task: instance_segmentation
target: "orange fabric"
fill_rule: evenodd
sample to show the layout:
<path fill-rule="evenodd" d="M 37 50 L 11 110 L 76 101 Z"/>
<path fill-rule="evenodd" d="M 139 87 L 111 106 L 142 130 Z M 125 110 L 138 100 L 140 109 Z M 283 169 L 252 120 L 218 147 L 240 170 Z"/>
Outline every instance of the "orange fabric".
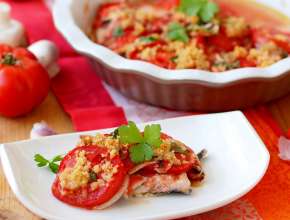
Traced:
<path fill-rule="evenodd" d="M 201 214 L 184 218 L 179 220 L 237 220 L 235 219 L 244 220 L 290 220 L 290 163 L 281 160 L 278 156 L 279 151 L 277 146 L 279 137 L 283 135 L 287 136 L 278 125 L 268 110 L 264 107 L 260 107 L 258 108 L 242 111 L 256 130 L 265 144 L 270 154 L 270 162 L 269 167 L 265 175 L 253 190 L 241 198 L 223 207 Z M 290 137 L 290 130 L 287 135 Z"/>
<path fill-rule="evenodd" d="M 262 107 L 254 110 L 249 110 L 244 112 L 246 116 L 262 139 L 267 147 L 271 155 L 269 167 L 265 175 L 260 183 L 255 188 L 242 198 L 251 202 L 259 214 L 264 220 L 290 220 L 290 165 L 282 160 L 278 157 L 278 146 L 277 148 L 278 139 L 283 133 L 282 131 L 273 120 L 271 116 L 265 108 Z"/>

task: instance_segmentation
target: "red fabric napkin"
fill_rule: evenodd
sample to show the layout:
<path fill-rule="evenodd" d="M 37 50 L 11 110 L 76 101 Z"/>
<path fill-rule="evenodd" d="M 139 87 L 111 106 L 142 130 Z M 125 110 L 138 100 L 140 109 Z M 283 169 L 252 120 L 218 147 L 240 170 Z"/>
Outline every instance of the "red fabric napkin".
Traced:
<path fill-rule="evenodd" d="M 85 130 L 89 130 L 101 128 L 114 127 L 126 122 L 125 116 L 122 108 L 115 106 L 111 98 L 103 86 L 101 82 L 85 58 L 78 56 L 74 56 L 61 58 L 59 63 L 62 69 L 61 74 L 54 79 L 52 86 L 53 90 L 66 112 L 70 115 L 76 130 L 82 131 Z"/>

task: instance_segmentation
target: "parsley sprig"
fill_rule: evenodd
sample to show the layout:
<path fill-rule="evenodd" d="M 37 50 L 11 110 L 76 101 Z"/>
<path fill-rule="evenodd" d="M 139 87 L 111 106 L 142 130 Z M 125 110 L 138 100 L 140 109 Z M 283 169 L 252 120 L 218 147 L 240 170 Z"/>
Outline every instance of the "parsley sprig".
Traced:
<path fill-rule="evenodd" d="M 167 35 L 168 39 L 172 40 L 173 41 L 181 41 L 185 43 L 186 43 L 190 40 L 189 39 L 186 29 L 182 24 L 175 22 L 168 24 L 168 28 Z"/>
<path fill-rule="evenodd" d="M 162 142 L 160 137 L 161 133 L 161 128 L 159 124 L 156 124 L 148 125 L 145 127 L 143 135 L 137 127 L 135 123 L 130 121 L 127 125 L 122 126 L 118 128 L 118 132 L 120 140 L 121 143 L 126 144 L 130 144 L 134 145 L 130 147 L 130 157 L 133 162 L 137 164 L 138 163 L 142 163 L 142 162 L 151 160 L 153 156 L 154 152 L 154 148 L 155 148 L 159 147 Z"/>
<path fill-rule="evenodd" d="M 152 36 L 144 36 L 140 38 L 141 42 L 147 43 L 151 43 L 156 41 L 158 39 L 156 37 Z"/>
<path fill-rule="evenodd" d="M 45 167 L 47 166 L 53 173 L 57 173 L 59 168 L 59 162 L 64 158 L 60 155 L 55 156 L 52 160 L 49 160 L 45 158 L 41 155 L 39 154 L 35 154 L 34 157 L 34 161 L 38 164 L 35 164 L 39 167 Z"/>
<path fill-rule="evenodd" d="M 177 9 L 179 11 L 190 16 L 198 16 L 201 20 L 202 22 L 206 23 L 212 20 L 212 19 L 219 10 L 219 8 L 217 4 L 211 1 L 205 0 L 181 0 L 179 5 Z"/>

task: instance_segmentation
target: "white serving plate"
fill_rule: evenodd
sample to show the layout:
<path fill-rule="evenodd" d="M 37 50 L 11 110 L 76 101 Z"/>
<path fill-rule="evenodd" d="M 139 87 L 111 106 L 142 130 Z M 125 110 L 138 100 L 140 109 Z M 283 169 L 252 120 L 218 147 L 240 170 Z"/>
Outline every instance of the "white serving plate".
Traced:
<path fill-rule="evenodd" d="M 4 144 L 1 148 L 1 159 L 6 177 L 13 191 L 17 197 L 29 210 L 46 219 L 79 220 L 89 220 L 128 219 L 132 220 L 151 219 L 171 219 L 201 213 L 223 206 L 239 198 L 253 188 L 263 176 L 268 166 L 269 160 L 269 154 L 259 137 L 241 112 L 236 111 L 225 113 L 204 115 L 176 118 L 155 122 L 161 124 L 163 131 L 184 142 L 197 152 L 205 147 L 209 152 L 209 156 L 203 164 L 206 176 L 204 183 L 200 187 L 194 188 L 192 195 L 179 195 L 175 194 L 149 198 L 133 198 L 128 200 L 122 199 L 111 207 L 105 210 L 99 211 L 95 210 L 91 211 L 72 207 L 59 201 L 52 196 L 50 188 L 55 176 L 46 169 L 37 168 L 33 159 L 34 154 L 39 153 L 50 158 L 58 154 L 64 154 L 74 147 L 78 139 L 80 133 L 65 134 L 33 140 Z M 104 129 L 97 132 L 109 132 L 114 129 Z M 96 131 L 84 132 L 95 135 Z M 143 123 L 140 128 L 144 127 Z"/>
<path fill-rule="evenodd" d="M 212 112 L 234 110 L 243 108 L 270 101 L 286 94 L 290 92 L 290 57 L 286 58 L 266 68 L 241 68 L 214 74 L 208 71 L 204 71 L 195 69 L 175 70 L 166 69 L 147 62 L 123 58 L 111 50 L 90 40 L 86 33 L 90 32 L 92 22 L 95 16 L 97 7 L 103 2 L 107 2 L 111 0 L 60 0 L 54 2 L 53 11 L 53 17 L 56 27 L 74 49 L 79 52 L 89 57 L 96 70 L 102 79 L 125 95 L 140 101 L 155 105 L 177 110 L 187 110 L 208 111 Z M 275 9 L 279 11 L 290 18 L 290 6 L 289 1 L 283 0 L 255 0 L 264 5 Z"/>

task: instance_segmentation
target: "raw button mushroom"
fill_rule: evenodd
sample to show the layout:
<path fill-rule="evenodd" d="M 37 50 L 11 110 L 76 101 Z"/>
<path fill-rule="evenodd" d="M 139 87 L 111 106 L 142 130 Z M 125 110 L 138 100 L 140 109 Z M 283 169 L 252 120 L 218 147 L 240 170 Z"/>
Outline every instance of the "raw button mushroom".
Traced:
<path fill-rule="evenodd" d="M 11 10 L 10 5 L 4 2 L 0 2 L 0 44 L 7 44 L 14 47 L 19 46 L 24 46 L 27 44 L 26 41 L 25 33 L 23 25 L 19 22 L 15 20 L 11 19 L 10 12 Z"/>
<path fill-rule="evenodd" d="M 46 40 L 41 40 L 29 46 L 28 49 L 30 51 L 35 55 L 40 63 L 47 71 L 50 77 L 51 78 L 52 78 L 58 74 L 60 70 L 58 65 L 57 62 L 59 55 L 59 54 L 58 50 L 56 46 L 53 42 Z"/>

